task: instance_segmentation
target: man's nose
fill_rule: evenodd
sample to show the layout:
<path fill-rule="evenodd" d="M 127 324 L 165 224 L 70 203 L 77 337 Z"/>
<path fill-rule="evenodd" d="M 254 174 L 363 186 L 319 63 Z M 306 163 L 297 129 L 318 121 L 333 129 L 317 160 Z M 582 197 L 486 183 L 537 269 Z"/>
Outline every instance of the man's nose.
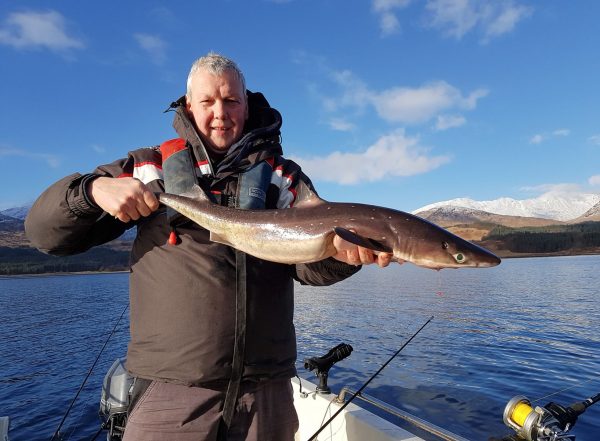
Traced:
<path fill-rule="evenodd" d="M 213 110 L 215 120 L 216 119 L 225 119 L 227 116 L 227 110 L 225 105 L 223 101 L 217 100 L 214 105 Z"/>

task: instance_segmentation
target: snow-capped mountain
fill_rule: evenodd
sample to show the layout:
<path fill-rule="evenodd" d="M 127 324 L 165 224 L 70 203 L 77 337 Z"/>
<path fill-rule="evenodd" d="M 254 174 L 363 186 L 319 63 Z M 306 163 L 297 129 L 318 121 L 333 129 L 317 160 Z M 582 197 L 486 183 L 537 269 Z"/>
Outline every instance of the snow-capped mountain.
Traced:
<path fill-rule="evenodd" d="M 27 214 L 31 207 L 31 205 L 25 205 L 27 206 L 15 207 L 0 211 L 0 214 L 10 217 L 22 220 L 24 220 Z"/>
<path fill-rule="evenodd" d="M 600 202 L 596 204 L 586 212 L 575 220 L 577 222 L 596 221 L 600 221 Z"/>
<path fill-rule="evenodd" d="M 600 202 L 600 194 L 568 193 L 559 193 L 551 192 L 532 199 L 518 200 L 510 198 L 503 198 L 487 201 L 477 201 L 467 198 L 459 198 L 427 205 L 414 211 L 415 214 L 440 207 L 459 207 L 503 215 L 542 218 L 564 221 L 568 221 L 577 218 L 585 213 Z"/>

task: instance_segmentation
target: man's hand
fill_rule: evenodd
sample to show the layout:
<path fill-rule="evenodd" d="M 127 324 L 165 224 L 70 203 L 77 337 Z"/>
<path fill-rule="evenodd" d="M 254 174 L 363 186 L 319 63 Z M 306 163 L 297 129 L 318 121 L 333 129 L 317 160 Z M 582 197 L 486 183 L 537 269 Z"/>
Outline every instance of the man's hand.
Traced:
<path fill-rule="evenodd" d="M 376 263 L 382 268 L 389 265 L 393 256 L 391 253 L 377 252 L 370 249 L 364 248 L 348 242 L 336 234 L 333 241 L 333 244 L 337 251 L 337 254 L 332 257 L 338 260 L 352 265 L 371 264 Z"/>
<path fill-rule="evenodd" d="M 95 179 L 88 185 L 87 192 L 92 201 L 106 212 L 123 222 L 127 222 L 138 219 L 142 216 L 148 216 L 159 207 L 159 202 L 153 193 L 148 189 L 144 183 L 134 178 L 118 178 L 100 177 Z"/>

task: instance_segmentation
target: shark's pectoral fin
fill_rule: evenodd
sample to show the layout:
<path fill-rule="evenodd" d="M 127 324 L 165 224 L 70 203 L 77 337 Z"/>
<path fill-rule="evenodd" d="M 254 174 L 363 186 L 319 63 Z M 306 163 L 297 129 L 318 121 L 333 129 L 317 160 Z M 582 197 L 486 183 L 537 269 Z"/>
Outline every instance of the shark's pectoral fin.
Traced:
<path fill-rule="evenodd" d="M 224 237 L 218 234 L 211 231 L 210 234 L 209 239 L 213 242 L 215 242 L 234 247 L 233 246 L 233 244 L 228 240 Z"/>
<path fill-rule="evenodd" d="M 359 246 L 381 252 L 392 253 L 393 251 L 391 248 L 374 239 L 362 236 L 355 233 L 347 229 L 340 227 L 334 227 L 334 232 L 343 239 L 349 242 Z"/>

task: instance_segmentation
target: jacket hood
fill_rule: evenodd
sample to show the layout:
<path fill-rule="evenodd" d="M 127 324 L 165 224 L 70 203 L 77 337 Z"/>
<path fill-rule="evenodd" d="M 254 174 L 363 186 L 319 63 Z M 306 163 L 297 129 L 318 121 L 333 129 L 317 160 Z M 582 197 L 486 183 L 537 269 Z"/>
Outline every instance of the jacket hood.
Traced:
<path fill-rule="evenodd" d="M 185 96 L 172 103 L 168 110 L 175 110 L 173 126 L 178 135 L 189 143 L 192 147 L 197 160 L 210 162 L 211 169 L 216 168 L 213 172 L 214 176 L 219 180 L 238 172 L 242 171 L 267 158 L 282 154 L 282 148 L 280 142 L 280 130 L 282 123 L 281 114 L 275 109 L 271 107 L 262 93 L 247 91 L 249 115 L 244 127 L 242 138 L 231 146 L 223 158 L 219 162 L 214 168 L 214 161 L 209 154 L 194 126 L 187 114 L 185 105 L 186 101 Z"/>

